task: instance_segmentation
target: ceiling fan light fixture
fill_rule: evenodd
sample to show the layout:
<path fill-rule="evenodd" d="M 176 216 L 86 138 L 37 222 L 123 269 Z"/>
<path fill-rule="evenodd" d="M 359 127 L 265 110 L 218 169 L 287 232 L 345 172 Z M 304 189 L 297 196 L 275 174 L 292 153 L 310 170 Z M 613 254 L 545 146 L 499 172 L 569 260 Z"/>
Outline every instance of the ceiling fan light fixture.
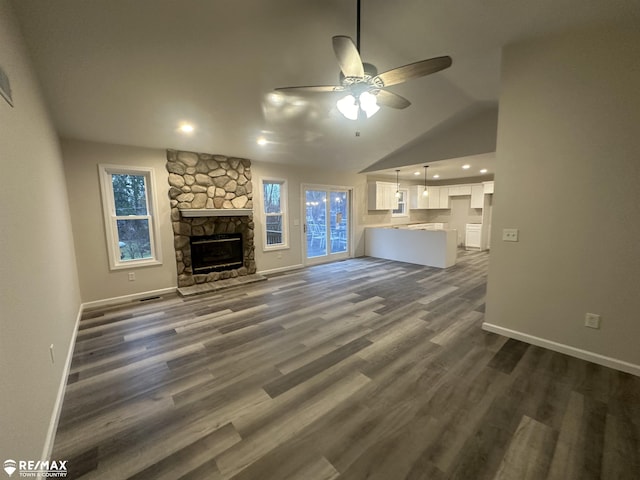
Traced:
<path fill-rule="evenodd" d="M 365 113 L 368 119 L 376 113 L 378 112 L 380 108 L 377 104 L 376 96 L 367 91 L 365 91 L 360 94 L 359 99 L 359 103 L 361 108 Z"/>
<path fill-rule="evenodd" d="M 377 104 L 376 96 L 367 91 L 363 91 L 357 98 L 350 94 L 343 97 L 336 102 L 336 106 L 342 115 L 351 120 L 357 120 L 360 115 L 360 111 L 364 112 L 367 118 L 372 117 L 380 108 Z"/>
<path fill-rule="evenodd" d="M 347 95 L 336 102 L 337 108 L 344 117 L 351 120 L 358 120 L 358 115 L 359 107 L 357 103 L 356 98 L 352 95 Z"/>

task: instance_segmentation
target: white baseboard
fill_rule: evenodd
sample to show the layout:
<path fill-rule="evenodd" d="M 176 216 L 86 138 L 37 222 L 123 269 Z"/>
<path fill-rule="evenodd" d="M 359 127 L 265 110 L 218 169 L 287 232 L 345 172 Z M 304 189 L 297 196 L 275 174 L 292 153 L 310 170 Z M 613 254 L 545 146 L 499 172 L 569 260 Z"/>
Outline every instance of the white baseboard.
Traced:
<path fill-rule="evenodd" d="M 487 331 L 518 340 L 581 359 L 631 374 L 636 376 L 640 376 L 640 365 L 637 365 L 617 359 L 580 349 L 556 342 L 509 329 L 489 323 L 482 323 L 482 329 Z"/>
<path fill-rule="evenodd" d="M 257 273 L 261 275 L 266 275 L 285 272 L 287 271 L 294 270 L 302 268 L 304 268 L 304 264 L 296 264 L 298 265 L 294 265 L 272 269 L 259 271 Z"/>
<path fill-rule="evenodd" d="M 66 389 L 67 381 L 71 366 L 76 339 L 79 328 L 79 323 L 83 313 L 84 305 L 80 304 L 68 349 L 57 395 L 49 425 L 41 458 L 43 460 L 50 460 L 54 444 L 55 437 L 63 404 Z"/>
<path fill-rule="evenodd" d="M 176 292 L 177 287 L 169 287 L 167 288 L 161 289 L 122 296 L 104 299 L 83 303 L 84 310 L 118 305 L 130 302 L 137 300 Z"/>

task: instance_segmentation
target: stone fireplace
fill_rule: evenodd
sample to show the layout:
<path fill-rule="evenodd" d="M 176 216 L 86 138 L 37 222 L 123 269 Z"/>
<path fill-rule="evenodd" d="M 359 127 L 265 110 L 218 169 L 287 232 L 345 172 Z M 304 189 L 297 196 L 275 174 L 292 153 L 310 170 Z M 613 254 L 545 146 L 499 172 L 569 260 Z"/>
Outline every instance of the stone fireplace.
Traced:
<path fill-rule="evenodd" d="M 256 270 L 254 251 L 253 192 L 251 177 L 251 162 L 246 159 L 199 153 L 168 150 L 166 167 L 169 173 L 171 212 L 179 287 L 183 287 L 254 274 Z"/>

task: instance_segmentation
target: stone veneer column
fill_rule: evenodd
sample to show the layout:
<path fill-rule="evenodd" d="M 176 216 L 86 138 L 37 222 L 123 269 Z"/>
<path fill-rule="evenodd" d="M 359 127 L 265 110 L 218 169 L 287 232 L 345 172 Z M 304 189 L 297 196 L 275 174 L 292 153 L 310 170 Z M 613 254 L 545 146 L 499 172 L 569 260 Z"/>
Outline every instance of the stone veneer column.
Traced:
<path fill-rule="evenodd" d="M 253 208 L 253 191 L 251 179 L 251 160 L 215 155 L 171 150 L 167 150 L 167 168 L 169 176 L 171 212 L 178 276 L 178 286 L 182 287 L 255 273 L 256 269 L 254 251 L 254 224 L 252 216 L 211 217 L 184 218 L 180 213 L 180 209 L 214 209 Z M 190 237 L 216 234 L 218 233 L 242 233 L 244 246 L 244 266 L 237 269 L 206 274 L 193 274 L 191 263 Z"/>

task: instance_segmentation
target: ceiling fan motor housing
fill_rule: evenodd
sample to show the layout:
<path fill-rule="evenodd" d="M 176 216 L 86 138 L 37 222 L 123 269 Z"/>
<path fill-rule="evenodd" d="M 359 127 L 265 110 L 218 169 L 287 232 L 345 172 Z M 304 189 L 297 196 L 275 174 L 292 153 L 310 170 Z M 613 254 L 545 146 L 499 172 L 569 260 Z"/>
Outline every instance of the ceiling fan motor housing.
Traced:
<path fill-rule="evenodd" d="M 372 64 L 368 63 L 363 63 L 364 73 L 364 78 L 354 77 L 346 77 L 341 70 L 339 76 L 340 84 L 344 86 L 353 86 L 358 84 L 362 84 L 363 90 L 372 87 L 382 88 L 384 85 L 382 81 L 378 77 L 377 79 L 378 72 L 377 68 Z"/>

